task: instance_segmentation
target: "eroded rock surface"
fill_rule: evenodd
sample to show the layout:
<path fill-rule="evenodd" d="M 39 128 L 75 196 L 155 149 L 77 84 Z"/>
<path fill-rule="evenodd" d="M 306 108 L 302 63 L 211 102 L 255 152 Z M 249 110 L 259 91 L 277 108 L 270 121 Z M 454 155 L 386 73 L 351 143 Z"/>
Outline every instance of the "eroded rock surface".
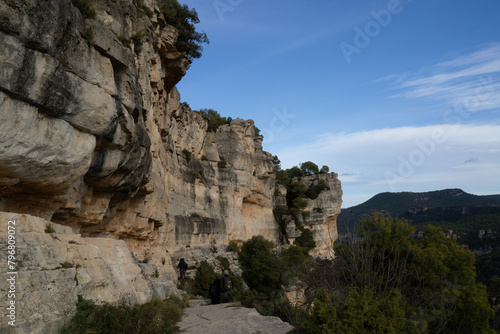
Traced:
<path fill-rule="evenodd" d="M 199 303 L 195 303 L 190 307 L 185 309 L 184 315 L 181 321 L 177 325 L 185 334 L 194 333 L 217 334 L 221 333 L 234 334 L 254 334 L 258 333 L 267 334 L 284 334 L 289 332 L 295 328 L 277 317 L 263 316 L 254 309 L 241 307 L 226 303 L 224 304 L 210 305 L 202 301 Z"/>
<path fill-rule="evenodd" d="M 337 216 L 341 213 L 342 195 L 342 190 L 340 181 L 337 173 L 327 173 L 325 174 L 319 174 L 303 177 L 302 181 L 307 187 L 318 182 L 318 180 L 324 180 L 328 188 L 319 194 L 318 198 L 314 199 L 306 199 L 308 204 L 305 210 L 311 214 L 303 220 L 304 225 L 312 230 L 317 246 L 310 254 L 314 256 L 334 257 L 333 244 L 338 238 L 337 223 Z"/>
<path fill-rule="evenodd" d="M 154 245 L 173 250 L 189 245 L 204 245 L 231 240 L 245 240 L 256 234 L 261 234 L 272 240 L 277 240 L 276 228 L 272 214 L 273 165 L 271 155 L 262 150 L 261 137 L 256 137 L 253 122 L 238 119 L 214 132 L 208 131 L 206 121 L 185 104 L 181 104 L 175 85 L 184 75 L 190 64 L 185 52 L 176 49 L 177 30 L 165 22 L 154 1 L 146 1 L 141 7 L 128 0 L 96 2 L 97 18 L 85 20 L 79 10 L 68 1 L 49 0 L 42 2 L 5 1 L 0 6 L 0 64 L 3 72 L 0 78 L 0 183 L 2 187 L 0 210 L 31 214 L 72 227 L 75 231 L 87 236 L 109 235 L 125 240 L 137 252 Z M 132 37 L 138 33 L 143 35 L 140 45 L 135 45 Z"/>
<path fill-rule="evenodd" d="M 304 198 L 308 204 L 303 210 L 309 214 L 306 216 L 301 216 L 297 217 L 301 225 L 311 230 L 317 247 L 310 252 L 311 256 L 326 257 L 334 257 L 333 244 L 338 238 L 337 223 L 337 217 L 340 213 L 342 201 L 342 190 L 340 181 L 337 173 L 322 173 L 313 175 L 305 176 L 296 179 L 308 188 L 312 186 L 324 181 L 325 189 L 319 193 L 318 197 L 314 199 L 308 198 Z M 301 230 L 297 227 L 297 223 L 292 216 L 284 216 L 284 220 L 286 224 L 286 234 L 289 242 L 293 243 L 295 239 L 301 235 Z M 275 204 L 281 206 L 286 206 L 286 187 L 278 184 L 275 199 Z"/>
<path fill-rule="evenodd" d="M 157 265 L 147 263 L 141 263 L 133 255 L 125 241 L 108 238 L 86 238 L 72 232 L 72 228 L 52 223 L 55 233 L 46 233 L 46 227 L 50 222 L 38 217 L 22 214 L 6 213 L 0 212 L 0 251 L 7 255 L 7 221 L 16 222 L 10 226 L 15 227 L 15 269 L 4 270 L 1 274 L 0 295 L 0 303 L 5 306 L 14 299 L 16 307 L 15 333 L 56 333 L 75 313 L 78 294 L 87 299 L 112 303 L 121 302 L 133 304 L 146 302 L 154 298 L 165 298 L 179 293 L 169 274 L 159 274 Z M 9 285 L 5 284 L 10 276 L 7 272 L 17 272 L 16 277 L 15 298 L 8 298 Z M 8 320 L 6 307 L 0 307 L 0 318 Z M 3 320 L 0 331 L 7 330 L 7 323 Z"/>

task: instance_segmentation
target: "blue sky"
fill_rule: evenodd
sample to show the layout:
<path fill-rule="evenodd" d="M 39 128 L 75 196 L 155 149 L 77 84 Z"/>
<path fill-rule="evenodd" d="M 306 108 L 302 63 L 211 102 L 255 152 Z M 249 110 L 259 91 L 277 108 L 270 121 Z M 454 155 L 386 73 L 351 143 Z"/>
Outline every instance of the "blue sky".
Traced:
<path fill-rule="evenodd" d="M 201 21 L 196 29 L 206 32 L 210 40 L 201 58 L 194 61 L 187 74 L 178 85 L 182 100 L 188 102 L 193 109 L 210 108 L 218 110 L 221 115 L 254 120 L 264 135 L 264 149 L 279 156 L 284 169 L 310 160 L 339 174 L 344 194 L 342 208 L 362 203 L 379 192 L 428 191 L 449 188 L 461 188 L 469 193 L 482 194 L 500 193 L 500 2 L 496 0 L 381 1 L 377 0 L 304 1 L 292 0 L 180 0 L 197 10 Z"/>

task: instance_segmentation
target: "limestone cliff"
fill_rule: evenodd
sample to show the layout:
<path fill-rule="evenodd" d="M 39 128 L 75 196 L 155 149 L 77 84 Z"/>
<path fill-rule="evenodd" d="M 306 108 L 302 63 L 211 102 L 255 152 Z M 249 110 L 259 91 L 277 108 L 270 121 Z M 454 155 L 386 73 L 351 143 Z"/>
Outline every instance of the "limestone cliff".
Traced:
<path fill-rule="evenodd" d="M 318 174 L 304 177 L 300 180 L 308 187 L 318 182 L 318 180 L 324 180 L 327 186 L 326 190 L 322 191 L 316 199 L 306 199 L 308 205 L 305 209 L 310 215 L 303 218 L 303 225 L 312 230 L 317 246 L 310 254 L 314 256 L 320 256 L 333 257 L 332 243 L 338 239 L 337 222 L 337 216 L 340 214 L 342 201 L 342 193 L 341 184 L 337 173 L 329 173 L 325 174 Z"/>
<path fill-rule="evenodd" d="M 255 135 L 252 121 L 236 120 L 209 133 L 205 119 L 180 103 L 180 97 L 174 86 L 188 69 L 190 62 L 185 53 L 176 49 L 177 30 L 165 22 L 154 2 L 145 2 L 140 6 L 134 1 L 98 1 L 97 19 L 84 19 L 79 11 L 68 1 L 51 0 L 46 2 L 2 1 L 0 24 L 0 57 L 2 72 L 0 77 L 1 135 L 0 160 L 1 210 L 30 214 L 73 227 L 74 231 L 87 236 L 111 235 L 126 240 L 132 245 L 161 245 L 171 250 L 190 244 L 206 244 L 234 239 L 244 240 L 255 234 L 263 234 L 272 240 L 275 236 L 271 208 L 273 179 L 271 155 L 262 150 L 261 139 Z M 140 47 L 131 42 L 131 37 L 139 31 L 143 35 Z"/>
<path fill-rule="evenodd" d="M 295 239 L 300 236 L 302 232 L 297 226 L 297 223 L 311 230 L 317 247 L 310 252 L 311 256 L 328 257 L 334 257 L 332 246 L 333 242 L 338 239 L 337 222 L 337 216 L 340 214 L 342 201 L 342 190 L 340 181 L 337 173 L 322 173 L 300 177 L 293 180 L 303 183 L 306 188 L 317 185 L 320 180 L 324 181 L 326 189 L 320 192 L 317 198 L 313 199 L 309 198 L 304 198 L 308 205 L 303 209 L 308 215 L 297 216 L 298 222 L 291 216 L 282 217 L 286 226 L 286 237 L 289 242 L 293 243 Z M 286 206 L 286 198 L 287 190 L 284 185 L 277 184 L 275 195 L 275 204 L 278 206 Z"/>
<path fill-rule="evenodd" d="M 70 0 L 2 0 L 0 4 L 0 212 L 0 250 L 6 255 L 7 221 L 17 219 L 21 227 L 16 231 L 19 242 L 17 258 L 21 296 L 34 302 L 20 311 L 18 329 L 27 333 L 50 333 L 73 313 L 77 294 L 109 301 L 124 299 L 134 303 L 176 293 L 171 280 L 176 280 L 175 269 L 170 257 L 190 249 L 224 244 L 231 240 L 244 241 L 255 235 L 264 235 L 267 239 L 278 241 L 278 228 L 273 216 L 275 182 L 272 155 L 262 150 L 262 137 L 256 136 L 253 121 L 237 119 L 213 131 L 209 130 L 205 120 L 182 102 L 175 86 L 188 70 L 191 61 L 181 47 L 177 47 L 177 30 L 166 22 L 154 0 L 106 0 L 94 2 L 96 17 L 86 19 Z M 311 216 L 311 223 L 321 236 L 324 217 Z M 334 217 L 337 209 L 330 209 L 325 196 L 323 204 L 325 217 Z M 54 223 L 56 231 L 52 236 L 42 230 L 47 223 Z M 0 284 L 2 305 L 6 304 L 5 286 Z M 42 305 L 54 299 L 54 309 Z"/>
<path fill-rule="evenodd" d="M 2 283 L 0 289 L 2 306 L 0 313 L 2 320 L 0 332 L 5 333 L 10 329 L 12 333 L 56 333 L 74 314 L 77 296 L 81 295 L 88 299 L 110 302 L 144 303 L 154 298 L 163 298 L 179 294 L 170 277 L 158 274 L 156 265 L 137 261 L 124 241 L 110 238 L 85 238 L 73 232 L 70 227 L 53 224 L 54 233 L 46 233 L 47 220 L 29 215 L 0 212 L 1 222 L 14 222 L 16 229 L 16 275 L 15 288 L 4 284 L 6 277 L 13 277 L 5 273 L 15 271 L 10 269 L 2 271 Z M 10 311 L 6 311 L 9 301 L 15 301 L 15 327 L 8 326 Z M 7 234 L 7 224 L 1 223 L 0 228 L 2 235 Z M 7 298 L 9 291 L 14 291 L 14 298 Z M 6 247 L 2 246 L 2 253 L 7 254 Z M 1 243 L 6 243 L 5 237 Z"/>

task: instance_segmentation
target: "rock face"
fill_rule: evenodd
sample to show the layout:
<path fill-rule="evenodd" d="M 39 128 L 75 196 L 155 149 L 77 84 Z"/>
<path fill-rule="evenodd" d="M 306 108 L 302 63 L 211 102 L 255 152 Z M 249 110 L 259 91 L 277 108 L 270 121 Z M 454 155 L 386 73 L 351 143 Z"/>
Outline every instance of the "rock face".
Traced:
<path fill-rule="evenodd" d="M 310 252 L 311 256 L 328 257 L 334 257 L 332 243 L 338 239 L 337 222 L 337 216 L 340 214 L 342 201 L 342 190 L 340 181 L 337 173 L 322 173 L 313 175 L 300 177 L 298 180 L 308 188 L 313 185 L 317 185 L 319 180 L 323 180 L 327 188 L 319 193 L 319 195 L 316 199 L 304 198 L 307 202 L 307 207 L 303 209 L 310 214 L 307 216 L 298 217 L 302 225 L 312 231 L 317 247 Z M 289 241 L 293 243 L 296 237 L 301 236 L 301 231 L 297 229 L 295 221 L 291 217 L 287 217 L 287 234 Z M 278 205 L 286 205 L 286 189 L 283 185 L 278 185 L 277 190 L 277 195 L 275 200 Z"/>
<path fill-rule="evenodd" d="M 284 334 L 289 332 L 295 328 L 277 317 L 263 316 L 254 309 L 240 307 L 229 304 L 205 305 L 202 300 L 202 303 L 186 309 L 185 313 L 178 325 L 184 334 L 195 333 L 216 334 L 220 333 L 235 334 L 252 334 L 256 333 L 277 334 Z"/>
<path fill-rule="evenodd" d="M 312 230 L 317 246 L 310 254 L 314 256 L 328 256 L 333 257 L 333 252 L 332 243 L 338 239 L 337 222 L 337 216 L 341 213 L 342 195 L 342 190 L 340 181 L 337 173 L 330 173 L 326 174 L 319 174 L 305 177 L 301 180 L 307 187 L 318 182 L 318 180 L 324 180 L 328 188 L 320 193 L 317 199 L 307 199 L 308 205 L 305 210 L 310 212 L 310 215 L 304 219 L 304 225 Z"/>
<path fill-rule="evenodd" d="M 34 1 L 4 1 L 0 6 L 0 62 L 2 70 L 0 78 L 0 183 L 2 187 L 0 210 L 31 214 L 72 227 L 75 232 L 88 236 L 110 235 L 127 241 L 134 250 L 142 250 L 145 244 L 175 250 L 186 245 L 220 243 L 230 240 L 245 240 L 256 234 L 262 234 L 272 240 L 276 239 L 272 210 L 272 188 L 274 183 L 271 155 L 263 151 L 260 137 L 256 137 L 252 121 L 236 120 L 214 132 L 207 131 L 207 121 L 180 102 L 180 95 L 174 87 L 191 64 L 185 53 L 176 48 L 177 30 L 166 23 L 154 1 L 146 1 L 140 7 L 130 0 L 96 2 L 97 15 L 95 19 L 85 19 L 70 1 L 49 0 L 41 3 Z M 141 43 L 133 42 L 139 32 L 143 35 Z"/>
<path fill-rule="evenodd" d="M 15 222 L 11 226 L 15 227 L 16 265 L 9 272 L 16 272 L 15 298 L 7 298 L 10 286 L 4 284 L 12 274 L 7 274 L 7 269 L 1 274 L 0 297 L 1 305 L 8 305 L 11 300 L 15 301 L 16 310 L 15 333 L 57 333 L 61 326 L 72 317 L 76 309 L 77 294 L 89 299 L 113 302 L 144 303 L 154 298 L 164 298 L 178 293 L 175 285 L 167 274 L 159 275 L 157 266 L 149 263 L 139 263 L 124 241 L 110 238 L 85 238 L 78 234 L 74 234 L 71 228 L 56 224 L 52 224 L 55 233 L 45 233 L 46 226 L 49 222 L 41 218 L 28 215 L 0 212 L 0 250 L 7 255 L 7 221 Z M 7 319 L 7 307 L 2 307 L 0 313 L 1 319 Z M 0 328 L 6 330 L 6 320 Z"/>
<path fill-rule="evenodd" d="M 0 2 L 0 211 L 7 212 L 0 223 L 3 228 L 8 219 L 16 217 L 27 226 L 18 230 L 20 259 L 24 262 L 19 268 L 19 283 L 26 297 L 29 291 L 37 296 L 38 305 L 58 291 L 67 298 L 39 308 L 25 306 L 29 315 L 18 330 L 22 332 L 53 332 L 73 312 L 77 294 L 113 302 L 123 298 L 133 303 L 175 292 L 169 279 L 176 280 L 175 265 L 171 261 L 171 254 L 181 254 L 192 247 L 217 247 L 231 240 L 242 242 L 257 234 L 278 242 L 279 231 L 273 216 L 275 182 L 272 155 L 262 150 L 262 137 L 256 136 L 253 121 L 237 119 L 211 132 L 204 118 L 182 102 L 175 86 L 192 63 L 185 52 L 177 48 L 178 31 L 166 22 L 155 1 L 111 0 L 95 1 L 96 17 L 86 19 L 70 0 L 5 0 Z M 42 231 L 47 222 L 55 223 L 57 234 L 50 236 Z M 320 236 L 323 217 L 315 217 L 308 225 L 315 226 Z M 336 211 L 328 209 L 324 198 L 325 215 L 332 218 Z M 56 269 L 59 264 L 69 262 L 76 267 Z M 131 290 L 129 296 L 118 291 Z M 159 281 L 151 278 L 153 272 Z"/>

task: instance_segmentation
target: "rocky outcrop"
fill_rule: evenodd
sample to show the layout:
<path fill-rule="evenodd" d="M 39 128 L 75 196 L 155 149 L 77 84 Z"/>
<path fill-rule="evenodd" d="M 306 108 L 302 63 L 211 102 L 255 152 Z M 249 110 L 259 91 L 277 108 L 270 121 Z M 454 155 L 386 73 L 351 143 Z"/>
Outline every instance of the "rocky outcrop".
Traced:
<path fill-rule="evenodd" d="M 189 267 L 187 274 L 188 277 L 194 278 L 196 274 L 196 269 L 200 266 L 201 262 L 206 261 L 215 271 L 217 273 L 222 275 L 225 269 L 225 267 L 228 263 L 231 274 L 233 274 L 241 277 L 242 273 L 242 269 L 239 263 L 238 257 L 238 253 L 228 250 L 226 245 L 221 245 L 219 246 L 213 245 L 210 247 L 190 247 L 176 252 L 171 256 L 173 264 L 178 264 L 180 259 L 184 258 Z"/>
<path fill-rule="evenodd" d="M 312 230 L 317 246 L 310 254 L 314 256 L 327 256 L 334 257 L 332 243 L 338 239 L 337 222 L 337 216 L 341 213 L 342 195 L 342 190 L 340 181 L 337 173 L 329 173 L 325 174 L 318 174 L 303 178 L 302 181 L 307 187 L 318 182 L 318 180 L 324 180 L 328 188 L 319 194 L 318 198 L 314 199 L 307 199 L 308 206 L 304 209 L 311 214 L 304 218 L 303 224 Z"/>
<path fill-rule="evenodd" d="M 31 213 L 51 220 L 83 224 L 99 222 L 111 200 L 118 200 L 136 193 L 149 173 L 151 164 L 150 140 L 146 133 L 143 113 L 142 90 L 138 83 L 138 75 L 133 52 L 118 41 L 119 33 L 93 20 L 83 18 L 81 13 L 68 1 L 51 0 L 43 2 L 5 1 L 0 6 L 0 60 L 2 71 L 0 78 L 2 125 L 2 145 L 0 149 L 1 173 L 3 190 L 1 206 L 4 211 Z M 111 2 L 101 4 L 100 12 L 108 12 L 110 6 L 120 6 Z M 122 5 L 129 9 L 135 8 L 134 4 L 123 1 Z M 101 215 L 93 214 L 87 217 L 87 211 L 102 211 Z M 127 21 L 122 13 L 118 20 Z M 134 27 L 129 27 L 129 36 Z"/>
<path fill-rule="evenodd" d="M 51 224 L 54 232 L 48 233 L 47 227 L 50 222 L 38 217 L 22 214 L 6 213 L 0 212 L 0 252 L 7 254 L 9 244 L 15 244 L 15 266 L 9 270 L 2 273 L 0 288 L 0 303 L 5 306 L 15 301 L 15 333 L 56 333 L 72 316 L 76 310 L 77 295 L 97 301 L 135 303 L 144 303 L 154 298 L 165 298 L 179 293 L 168 274 L 159 274 L 157 265 L 149 263 L 140 263 L 133 255 L 125 242 L 111 238 L 86 238 L 74 233 L 71 228 L 56 224 Z M 4 284 L 13 275 L 15 279 L 14 298 L 8 297 L 11 286 Z M 14 223 L 9 225 L 15 228 L 9 235 L 15 235 L 14 243 L 7 243 L 7 225 L 9 221 Z M 7 319 L 8 309 L 2 306 L 0 314 L 3 320 Z M 1 326 L 2 332 L 8 327 L 5 320 Z M 169 262 L 163 266 L 172 266 Z"/>
<path fill-rule="evenodd" d="M 213 132 L 207 131 L 207 121 L 180 102 L 180 95 L 174 87 L 191 64 L 185 53 L 176 48 L 177 30 L 166 23 L 154 1 L 145 1 L 139 6 L 130 0 L 96 2 L 97 15 L 94 19 L 86 18 L 68 1 L 51 0 L 42 3 L 10 1 L 2 2 L 0 14 L 0 60 L 2 71 L 0 78 L 0 183 L 2 187 L 0 210 L 31 214 L 72 227 L 75 232 L 88 236 L 108 235 L 125 240 L 138 253 L 146 246 L 173 250 L 190 245 L 205 245 L 247 239 L 257 233 L 276 240 L 276 234 L 272 214 L 272 194 L 273 180 L 271 156 L 262 150 L 261 139 L 255 135 L 253 121 L 235 120 Z M 143 36 L 139 44 L 136 36 Z"/>
<path fill-rule="evenodd" d="M 340 181 L 337 173 L 320 173 L 301 177 L 294 180 L 301 182 L 308 188 L 312 186 L 318 185 L 318 182 L 324 182 L 326 188 L 319 193 L 318 197 L 314 199 L 308 198 L 303 198 L 307 201 L 307 205 L 303 210 L 308 214 L 295 217 L 300 220 L 297 222 L 290 216 L 285 217 L 286 227 L 286 234 L 289 241 L 293 243 L 295 239 L 300 236 L 302 232 L 297 227 L 297 223 L 311 230 L 317 247 L 310 252 L 311 256 L 328 257 L 333 257 L 333 243 L 338 239 L 337 222 L 337 216 L 340 214 L 342 201 L 342 190 Z M 287 189 L 282 185 L 277 185 L 275 202 L 279 205 L 285 206 Z"/>

